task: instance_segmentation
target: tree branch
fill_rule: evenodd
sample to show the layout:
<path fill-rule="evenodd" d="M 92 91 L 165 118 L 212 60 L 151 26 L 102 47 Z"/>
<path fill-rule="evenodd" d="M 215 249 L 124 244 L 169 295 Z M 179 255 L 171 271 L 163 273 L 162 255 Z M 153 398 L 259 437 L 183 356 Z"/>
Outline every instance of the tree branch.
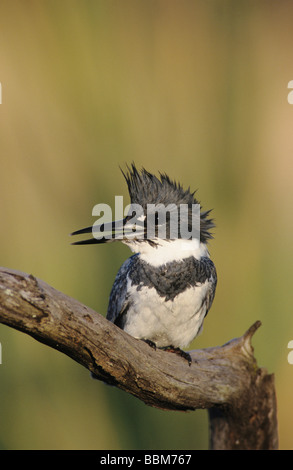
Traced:
<path fill-rule="evenodd" d="M 191 351 L 192 363 L 190 367 L 185 359 L 159 349 L 155 350 L 143 342 L 132 337 L 88 307 L 58 291 L 44 282 L 28 274 L 0 267 L 0 322 L 28 334 L 43 343 L 64 353 L 91 371 L 96 378 L 125 390 L 149 405 L 167 410 L 191 410 L 208 407 L 210 419 L 211 449 L 218 449 L 276 449 L 278 445 L 275 390 L 273 375 L 269 375 L 264 369 L 259 369 L 254 358 L 251 338 L 260 325 L 257 321 L 242 337 L 235 339 L 220 347 Z"/>

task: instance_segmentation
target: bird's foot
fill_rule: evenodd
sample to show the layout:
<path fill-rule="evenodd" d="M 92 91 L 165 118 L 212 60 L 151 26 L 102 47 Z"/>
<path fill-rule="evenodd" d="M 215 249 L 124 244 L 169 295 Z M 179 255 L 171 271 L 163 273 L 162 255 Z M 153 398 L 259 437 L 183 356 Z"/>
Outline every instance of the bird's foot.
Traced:
<path fill-rule="evenodd" d="M 177 347 L 170 345 L 171 346 L 163 347 L 162 349 L 168 352 L 171 352 L 176 354 L 182 357 L 188 361 L 189 366 L 191 366 L 192 361 L 191 357 L 189 353 L 184 351 Z"/>
<path fill-rule="evenodd" d="M 156 350 L 156 344 L 152 341 L 148 339 L 142 339 L 142 341 L 143 341 L 149 345 L 151 347 Z"/>

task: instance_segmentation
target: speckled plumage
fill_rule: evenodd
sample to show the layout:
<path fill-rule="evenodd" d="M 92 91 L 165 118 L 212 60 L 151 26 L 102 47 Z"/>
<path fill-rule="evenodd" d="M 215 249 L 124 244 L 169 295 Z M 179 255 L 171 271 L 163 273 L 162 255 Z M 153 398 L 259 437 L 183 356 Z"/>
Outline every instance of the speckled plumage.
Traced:
<path fill-rule="evenodd" d="M 157 267 L 153 267 L 140 259 L 139 254 L 134 254 L 121 267 L 114 282 L 110 296 L 107 318 L 130 334 L 141 339 L 146 339 L 151 341 L 159 347 L 166 347 L 170 345 L 181 348 L 186 346 L 199 333 L 204 318 L 207 314 L 213 301 L 217 280 L 216 270 L 212 261 L 207 257 L 202 257 L 199 261 L 192 256 L 180 262 L 170 262 Z"/>

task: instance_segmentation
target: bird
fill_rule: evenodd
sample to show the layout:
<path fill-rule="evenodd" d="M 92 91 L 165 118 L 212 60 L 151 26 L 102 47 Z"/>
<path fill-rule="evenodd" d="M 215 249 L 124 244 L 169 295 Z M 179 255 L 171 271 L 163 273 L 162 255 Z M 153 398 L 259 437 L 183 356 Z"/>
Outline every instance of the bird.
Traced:
<path fill-rule="evenodd" d="M 74 242 L 73 245 L 89 245 L 119 241 L 128 246 L 133 253 L 121 266 L 114 281 L 110 294 L 106 318 L 131 336 L 144 341 L 152 347 L 175 353 L 187 360 L 190 366 L 192 362 L 190 354 L 184 350 L 201 332 L 204 320 L 213 303 L 217 284 L 217 272 L 208 250 L 208 241 L 214 237 L 211 231 L 215 226 L 214 219 L 210 218 L 211 209 L 203 211 L 199 202 L 190 188 L 186 189 L 178 182 L 169 178 L 166 173 L 161 173 L 157 176 L 147 171 L 144 167 L 138 170 L 134 162 L 124 170 L 120 169 L 126 181 L 131 202 L 129 213 L 121 220 L 97 225 L 96 229 L 92 226 L 74 232 L 70 235 L 92 234 L 92 238 Z M 190 236 L 192 223 L 199 228 L 195 236 Z M 179 218 L 178 212 L 181 207 L 185 207 L 185 217 Z M 141 210 L 133 216 L 137 207 Z M 171 227 L 172 220 L 178 223 Z M 193 212 L 194 206 L 199 210 Z"/>

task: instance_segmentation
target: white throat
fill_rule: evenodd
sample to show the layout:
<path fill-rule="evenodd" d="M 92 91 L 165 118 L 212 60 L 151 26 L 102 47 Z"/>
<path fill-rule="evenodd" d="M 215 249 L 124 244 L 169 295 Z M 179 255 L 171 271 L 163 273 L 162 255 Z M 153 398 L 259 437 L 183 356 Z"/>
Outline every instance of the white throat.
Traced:
<path fill-rule="evenodd" d="M 193 255 L 197 260 L 204 256 L 209 257 L 207 246 L 196 239 L 189 240 L 183 239 L 177 239 L 172 241 L 164 240 L 155 240 L 159 244 L 156 246 L 151 246 L 147 241 L 142 242 L 128 241 L 124 242 L 134 253 L 139 253 L 142 260 L 154 266 L 159 266 L 166 263 L 174 261 L 180 261 Z"/>

